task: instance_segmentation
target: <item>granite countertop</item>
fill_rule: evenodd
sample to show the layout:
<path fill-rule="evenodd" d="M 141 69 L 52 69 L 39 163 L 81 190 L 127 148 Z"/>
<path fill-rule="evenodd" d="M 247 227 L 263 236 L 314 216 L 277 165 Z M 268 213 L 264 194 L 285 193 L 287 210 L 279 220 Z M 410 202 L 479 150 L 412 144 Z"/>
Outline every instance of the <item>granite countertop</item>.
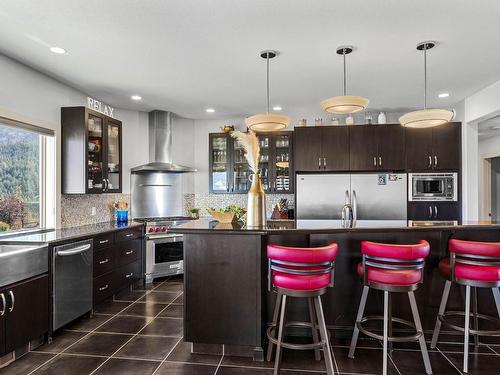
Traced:
<path fill-rule="evenodd" d="M 170 229 L 170 232 L 183 234 L 210 233 L 218 232 L 227 234 L 231 233 L 240 234 L 244 233 L 253 234 L 269 234 L 286 232 L 295 233 L 301 232 L 308 233 L 363 232 L 408 231 L 426 231 L 440 229 L 446 230 L 469 229 L 500 229 L 500 222 L 486 222 L 476 221 L 459 224 L 455 222 L 417 222 L 396 220 L 392 221 L 382 220 L 358 220 L 355 226 L 349 228 L 343 227 L 341 220 L 268 220 L 266 228 L 247 228 L 240 222 L 226 224 L 220 223 L 212 219 L 201 219 L 186 223 Z"/>
<path fill-rule="evenodd" d="M 27 233 L 21 233 L 9 235 L 0 238 L 0 242 L 23 242 L 44 243 L 48 243 L 52 244 L 60 242 L 66 242 L 69 240 L 75 240 L 93 236 L 103 233 L 143 226 L 142 223 L 130 221 L 132 222 L 124 223 L 108 222 L 72 227 L 48 230 L 43 230 Z"/>

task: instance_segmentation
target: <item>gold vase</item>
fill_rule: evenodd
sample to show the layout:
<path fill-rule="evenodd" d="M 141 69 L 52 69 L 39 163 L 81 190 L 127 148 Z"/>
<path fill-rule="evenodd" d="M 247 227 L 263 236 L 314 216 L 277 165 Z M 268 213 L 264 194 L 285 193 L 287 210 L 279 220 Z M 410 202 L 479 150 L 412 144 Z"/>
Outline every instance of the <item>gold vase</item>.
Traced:
<path fill-rule="evenodd" d="M 266 201 L 265 192 L 262 186 L 261 180 L 259 174 L 254 174 L 253 177 L 251 186 L 248 193 L 247 216 L 247 228 L 262 228 L 266 226 Z"/>

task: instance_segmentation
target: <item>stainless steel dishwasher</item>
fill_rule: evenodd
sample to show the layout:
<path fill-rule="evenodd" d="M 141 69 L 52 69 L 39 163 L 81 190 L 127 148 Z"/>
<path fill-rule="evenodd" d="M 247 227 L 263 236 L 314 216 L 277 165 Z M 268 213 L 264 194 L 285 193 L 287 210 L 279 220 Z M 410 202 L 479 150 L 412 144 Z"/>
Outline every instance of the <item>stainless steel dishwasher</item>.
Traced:
<path fill-rule="evenodd" d="M 55 331 L 68 323 L 92 310 L 92 294 L 93 244 L 92 240 L 85 240 L 54 247 L 53 252 L 53 325 L 52 330 Z"/>

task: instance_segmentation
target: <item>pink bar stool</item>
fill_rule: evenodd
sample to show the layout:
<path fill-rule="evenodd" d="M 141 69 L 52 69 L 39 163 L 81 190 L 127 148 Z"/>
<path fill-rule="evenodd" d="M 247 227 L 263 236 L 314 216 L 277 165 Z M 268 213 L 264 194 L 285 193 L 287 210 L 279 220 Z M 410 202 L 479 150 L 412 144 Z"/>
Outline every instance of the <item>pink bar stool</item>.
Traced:
<path fill-rule="evenodd" d="M 431 250 L 428 241 L 421 241 L 417 244 L 407 245 L 386 244 L 366 241 L 361 241 L 362 262 L 358 266 L 358 273 L 364 284 L 348 357 L 353 359 L 360 331 L 370 337 L 383 341 L 383 374 L 387 375 L 387 359 L 389 343 L 395 342 L 418 341 L 421 349 L 426 374 L 432 374 L 432 370 L 414 293 L 423 279 L 425 260 Z M 414 323 L 400 318 L 392 318 L 391 296 L 393 292 L 400 293 L 407 293 L 411 307 Z M 384 291 L 384 316 L 363 316 L 368 294 L 370 288 Z M 416 330 L 415 334 L 403 336 L 392 336 L 392 322 L 395 322 L 409 326 Z M 383 337 L 363 327 L 363 323 L 371 320 L 383 320 Z"/>
<path fill-rule="evenodd" d="M 454 330 L 464 333 L 464 347 L 463 372 L 468 373 L 469 334 L 474 335 L 476 348 L 479 344 L 479 336 L 500 336 L 500 330 L 479 330 L 479 318 L 500 323 L 499 319 L 483 314 L 478 314 L 477 288 L 491 288 L 499 317 L 500 319 L 500 243 L 492 242 L 480 242 L 451 239 L 449 245 L 450 257 L 440 260 L 439 267 L 441 274 L 447 279 L 445 284 L 430 348 L 435 348 L 437 343 L 442 323 Z M 465 311 L 445 311 L 452 282 L 466 286 Z M 464 328 L 446 321 L 446 316 L 458 316 L 464 316 Z M 474 330 L 470 328 L 471 287 L 472 289 Z"/>
<path fill-rule="evenodd" d="M 268 280 L 269 291 L 273 287 L 277 293 L 277 297 L 273 317 L 272 326 L 267 329 L 267 336 L 269 343 L 266 360 L 271 361 L 275 345 L 276 351 L 274 375 L 279 374 L 283 348 L 299 350 L 315 350 L 315 360 L 321 360 L 320 349 L 323 349 L 327 374 L 334 375 L 333 361 L 329 343 L 329 337 L 324 317 L 320 296 L 324 294 L 329 286 L 333 286 L 333 279 L 334 261 L 338 252 L 338 244 L 332 243 L 325 247 L 311 248 L 300 248 L 268 245 L 267 250 L 268 263 L 269 267 Z M 302 298 L 307 298 L 310 318 L 310 322 L 286 322 L 287 297 Z M 308 344 L 300 344 L 285 342 L 284 335 L 285 327 L 311 327 L 313 342 Z"/>

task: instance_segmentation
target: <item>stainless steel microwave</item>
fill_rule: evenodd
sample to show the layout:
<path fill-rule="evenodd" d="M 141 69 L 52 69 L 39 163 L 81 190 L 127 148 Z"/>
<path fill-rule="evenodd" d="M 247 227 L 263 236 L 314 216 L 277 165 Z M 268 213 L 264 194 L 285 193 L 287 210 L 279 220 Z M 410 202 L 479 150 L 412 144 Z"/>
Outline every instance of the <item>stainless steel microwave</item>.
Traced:
<path fill-rule="evenodd" d="M 458 197 L 458 177 L 457 173 L 410 173 L 408 176 L 408 182 L 409 186 L 408 193 L 408 197 L 409 201 L 457 201 Z"/>

